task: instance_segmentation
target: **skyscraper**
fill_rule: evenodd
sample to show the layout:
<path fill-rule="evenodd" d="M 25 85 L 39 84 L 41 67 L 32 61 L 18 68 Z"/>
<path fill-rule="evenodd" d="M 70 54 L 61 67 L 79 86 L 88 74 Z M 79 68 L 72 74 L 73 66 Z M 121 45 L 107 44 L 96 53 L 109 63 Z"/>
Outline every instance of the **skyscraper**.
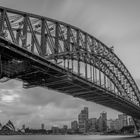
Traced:
<path fill-rule="evenodd" d="M 78 114 L 79 128 L 79 132 L 84 133 L 88 132 L 87 131 L 87 128 L 88 124 L 87 126 L 88 122 L 88 108 L 86 107 L 85 106 L 83 110 L 81 110 L 81 111 L 79 115 Z"/>
<path fill-rule="evenodd" d="M 22 130 L 25 130 L 25 124 L 22 125 Z"/>
<path fill-rule="evenodd" d="M 98 129 L 100 132 L 104 132 L 107 131 L 107 113 L 106 112 L 102 112 L 101 114 L 100 112 L 100 116 L 98 120 Z"/>
<path fill-rule="evenodd" d="M 46 127 L 45 126 L 44 124 L 41 124 L 41 128 L 42 130 Z"/>

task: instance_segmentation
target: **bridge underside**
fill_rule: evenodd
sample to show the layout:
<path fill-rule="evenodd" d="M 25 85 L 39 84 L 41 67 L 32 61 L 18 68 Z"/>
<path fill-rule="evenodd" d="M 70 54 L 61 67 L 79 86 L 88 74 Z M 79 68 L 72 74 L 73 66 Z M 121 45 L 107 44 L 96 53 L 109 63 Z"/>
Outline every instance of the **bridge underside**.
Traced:
<path fill-rule="evenodd" d="M 106 90 L 99 86 L 95 85 L 89 81 L 87 81 L 79 76 L 66 70 L 42 58 L 31 53 L 24 49 L 12 44 L 12 43 L 8 42 L 2 38 L 0 38 L 0 42 L 1 62 L 1 82 L 4 82 L 4 80 L 9 79 L 17 79 L 23 81 L 23 87 L 26 88 L 34 87 L 38 86 L 47 88 L 55 90 L 59 92 L 74 96 L 75 97 L 81 98 L 88 101 L 92 101 L 96 103 L 104 105 L 111 108 L 125 113 L 139 119 L 140 117 L 140 107 L 136 106 L 128 101 L 116 95 L 111 92 Z"/>

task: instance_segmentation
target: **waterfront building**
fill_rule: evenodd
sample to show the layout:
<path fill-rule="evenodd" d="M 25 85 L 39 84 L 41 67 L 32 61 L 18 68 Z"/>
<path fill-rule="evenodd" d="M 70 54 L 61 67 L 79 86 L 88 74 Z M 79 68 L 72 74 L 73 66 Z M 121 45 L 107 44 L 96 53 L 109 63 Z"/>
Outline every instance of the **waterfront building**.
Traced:
<path fill-rule="evenodd" d="M 102 112 L 101 114 L 100 112 L 100 116 L 98 120 L 98 131 L 102 132 L 106 132 L 107 130 L 107 113 L 106 112 Z"/>
<path fill-rule="evenodd" d="M 128 124 L 129 126 L 133 126 L 134 124 L 134 122 L 132 118 L 133 117 L 129 117 L 128 120 Z"/>
<path fill-rule="evenodd" d="M 117 119 L 113 120 L 111 119 L 107 121 L 108 132 L 109 131 L 115 131 L 113 130 L 117 131 L 120 130 L 119 124 L 119 120 Z"/>
<path fill-rule="evenodd" d="M 64 134 L 66 134 L 68 130 L 68 126 L 67 125 L 63 125 L 62 132 Z"/>
<path fill-rule="evenodd" d="M 22 125 L 22 130 L 25 130 L 25 124 Z"/>
<path fill-rule="evenodd" d="M 118 115 L 119 125 L 119 129 L 124 128 L 122 127 L 128 126 L 128 118 L 126 114 L 120 114 Z"/>
<path fill-rule="evenodd" d="M 132 125 L 130 126 L 134 125 L 132 118 L 133 117 L 129 117 L 125 114 L 119 114 L 117 119 L 113 120 L 111 119 L 107 121 L 108 130 L 110 131 L 115 130 L 120 130 L 124 127 L 128 126 Z"/>
<path fill-rule="evenodd" d="M 6 123 L 7 124 L 3 126 L 0 133 L 6 134 L 10 134 L 15 132 L 15 128 L 12 122 L 10 120 Z"/>
<path fill-rule="evenodd" d="M 109 120 L 107 120 L 107 130 L 110 131 L 112 130 L 112 121 L 114 120 L 111 119 Z"/>
<path fill-rule="evenodd" d="M 91 132 L 95 132 L 96 131 L 97 119 L 95 118 L 92 118 L 88 119 L 88 131 Z"/>
<path fill-rule="evenodd" d="M 81 111 L 79 115 L 78 114 L 79 128 L 79 132 L 82 133 L 86 133 L 88 128 L 87 129 L 88 125 L 88 108 L 86 107 L 85 106 L 83 110 L 81 110 Z"/>
<path fill-rule="evenodd" d="M 72 121 L 71 124 L 71 128 L 72 132 L 77 132 L 78 130 L 78 123 L 75 119 L 75 121 Z"/>
<path fill-rule="evenodd" d="M 52 129 L 52 133 L 55 134 L 59 134 L 60 129 L 59 128 L 58 126 L 53 126 Z"/>
<path fill-rule="evenodd" d="M 25 129 L 25 124 L 23 124 L 21 129 L 19 130 L 24 133 L 26 128 Z"/>
<path fill-rule="evenodd" d="M 115 119 L 114 124 L 114 128 L 116 131 L 120 130 L 119 121 L 119 119 Z"/>
<path fill-rule="evenodd" d="M 41 124 L 41 129 L 44 130 L 45 129 L 45 125 L 43 124 Z"/>

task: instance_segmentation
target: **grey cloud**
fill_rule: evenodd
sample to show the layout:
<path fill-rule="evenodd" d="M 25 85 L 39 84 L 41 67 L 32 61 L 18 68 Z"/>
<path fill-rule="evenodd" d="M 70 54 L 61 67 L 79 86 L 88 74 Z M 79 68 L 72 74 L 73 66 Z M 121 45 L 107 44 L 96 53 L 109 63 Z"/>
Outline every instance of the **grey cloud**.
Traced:
<path fill-rule="evenodd" d="M 12 116 L 10 115 L 15 116 L 23 116 L 31 114 L 37 111 L 37 109 L 33 106 L 29 106 L 28 104 L 28 106 L 25 104 L 11 103 L 9 104 L 0 104 L 0 109 L 2 112 L 4 114 L 8 116 Z"/>
<path fill-rule="evenodd" d="M 59 103 L 60 105 L 62 101 L 66 99 L 64 98 L 68 98 L 67 95 L 53 91 L 41 88 L 36 88 L 32 89 L 23 89 L 23 93 L 21 95 L 21 102 L 25 104 L 38 105 L 42 105 L 42 106 L 46 105 L 50 102 L 53 102 L 59 106 Z"/>
<path fill-rule="evenodd" d="M 2 83 L 4 82 L 0 82 L 0 89 L 15 89 L 16 87 L 16 89 L 22 86 L 22 83 L 20 81 L 14 80 L 9 80 L 9 81 Z"/>
<path fill-rule="evenodd" d="M 139 88 L 140 90 L 140 79 L 136 79 L 135 81 L 137 85 Z"/>

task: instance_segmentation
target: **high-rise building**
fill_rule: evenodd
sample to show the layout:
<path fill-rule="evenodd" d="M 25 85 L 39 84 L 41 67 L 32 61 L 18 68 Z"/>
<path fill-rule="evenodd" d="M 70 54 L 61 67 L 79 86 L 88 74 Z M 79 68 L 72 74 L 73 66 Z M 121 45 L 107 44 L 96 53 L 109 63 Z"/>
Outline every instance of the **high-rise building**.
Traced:
<path fill-rule="evenodd" d="M 22 130 L 25 130 L 25 124 L 22 125 Z"/>
<path fill-rule="evenodd" d="M 114 126 L 115 130 L 120 130 L 119 121 L 119 119 L 116 119 L 114 123 Z"/>
<path fill-rule="evenodd" d="M 126 118 L 128 118 L 126 114 L 120 114 L 118 115 L 119 123 L 119 127 L 120 129 L 126 126 L 128 126 L 128 119 Z"/>
<path fill-rule="evenodd" d="M 113 120 L 112 119 L 108 119 L 110 120 L 107 120 L 107 127 L 108 131 L 112 130 L 112 124 Z M 113 128 L 114 130 L 114 127 Z"/>
<path fill-rule="evenodd" d="M 68 130 L 68 126 L 67 125 L 63 125 L 63 129 L 62 130 L 63 132 L 62 133 L 66 134 Z"/>
<path fill-rule="evenodd" d="M 41 129 L 44 130 L 45 126 L 44 124 L 41 124 Z"/>
<path fill-rule="evenodd" d="M 109 122 L 106 124 L 108 124 L 108 128 L 110 131 L 113 130 L 120 130 L 124 127 L 130 125 L 134 125 L 133 122 L 132 118 L 127 116 L 126 114 L 119 114 L 117 119 L 113 120 L 112 119 L 107 121 Z"/>
<path fill-rule="evenodd" d="M 86 107 L 85 106 L 83 110 L 81 110 L 81 111 L 79 115 L 78 114 L 79 128 L 79 132 L 84 133 L 88 132 L 87 131 L 88 123 L 88 108 Z"/>
<path fill-rule="evenodd" d="M 71 126 L 72 132 L 77 132 L 78 130 L 78 122 L 77 121 L 73 121 L 72 123 L 71 121 Z"/>
<path fill-rule="evenodd" d="M 100 112 L 100 116 L 98 120 L 98 129 L 100 132 L 104 132 L 107 131 L 107 113 L 106 112 L 102 112 L 101 114 Z"/>

